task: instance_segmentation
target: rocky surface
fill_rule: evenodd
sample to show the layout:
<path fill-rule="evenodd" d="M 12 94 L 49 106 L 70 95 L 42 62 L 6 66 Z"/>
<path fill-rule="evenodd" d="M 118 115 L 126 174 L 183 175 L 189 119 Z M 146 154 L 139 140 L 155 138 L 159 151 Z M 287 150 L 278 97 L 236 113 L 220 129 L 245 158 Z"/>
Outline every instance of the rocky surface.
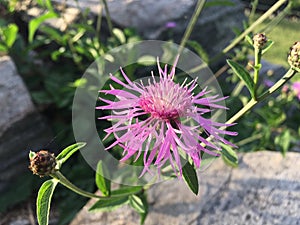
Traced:
<path fill-rule="evenodd" d="M 191 0 L 162 0 L 158 1 L 146 0 L 108 0 L 108 7 L 112 21 L 118 26 L 123 27 L 132 27 L 145 39 L 174 40 L 179 43 L 183 35 L 196 6 L 197 1 Z M 234 37 L 233 28 L 242 28 L 242 22 L 245 18 L 243 13 L 244 5 L 238 0 L 231 0 L 232 5 L 212 6 L 204 8 L 196 24 L 190 39 L 199 42 L 210 55 L 213 56 L 221 51 Z M 103 5 L 99 4 L 99 0 L 80 0 L 75 2 L 71 1 L 66 3 L 71 7 L 79 6 L 82 10 L 89 8 L 94 15 L 98 15 L 101 11 L 105 16 L 105 11 Z M 65 1 L 59 0 L 55 0 L 55 2 L 63 3 Z M 175 27 L 167 25 L 171 21 Z M 208 0 L 207 3 L 212 3 L 212 0 Z"/>
<path fill-rule="evenodd" d="M 296 225 L 300 224 L 300 214 L 299 210 L 300 206 L 300 175 L 299 171 L 300 167 L 300 154 L 289 152 L 284 159 L 280 153 L 264 151 L 265 152 L 257 152 L 240 155 L 240 166 L 236 169 L 232 169 L 226 166 L 221 159 L 216 160 L 209 168 L 199 174 L 200 184 L 200 194 L 196 197 L 188 190 L 182 181 L 174 180 L 156 185 L 148 193 L 150 203 L 151 203 L 148 216 L 145 223 L 147 225 L 167 225 L 171 224 L 178 225 L 233 225 L 237 224 L 250 225 L 281 225 L 285 224 L 292 225 Z M 87 210 L 94 201 L 90 201 L 82 210 L 70 225 L 100 225 L 104 224 L 117 225 L 130 225 L 139 224 L 139 217 L 133 210 L 125 206 L 115 211 L 108 213 L 88 213 Z"/>
<path fill-rule="evenodd" d="M 37 150 L 46 145 L 51 138 L 51 132 L 45 120 L 39 115 L 32 102 L 29 94 L 21 78 L 17 72 L 14 64 L 9 57 L 5 56 L 0 57 L 0 126 L 0 192 L 1 194 L 0 201 L 4 196 L 5 191 L 10 189 L 10 185 L 28 171 L 28 153 L 30 149 Z M 0 204 L 3 206 L 4 202 Z"/>

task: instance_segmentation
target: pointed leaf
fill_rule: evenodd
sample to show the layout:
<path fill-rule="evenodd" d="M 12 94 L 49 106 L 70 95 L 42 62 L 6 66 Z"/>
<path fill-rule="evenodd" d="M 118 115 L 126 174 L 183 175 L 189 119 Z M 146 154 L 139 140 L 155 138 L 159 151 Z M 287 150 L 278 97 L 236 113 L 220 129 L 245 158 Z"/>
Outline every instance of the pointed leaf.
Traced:
<path fill-rule="evenodd" d="M 236 153 L 230 146 L 223 144 L 222 145 L 222 149 L 221 154 L 222 152 L 222 157 L 225 163 L 230 166 L 235 167 L 239 166 L 238 165 L 238 157 Z"/>
<path fill-rule="evenodd" d="M 122 187 L 122 188 L 111 191 L 111 195 L 114 196 L 127 196 L 138 193 L 139 192 L 143 189 L 142 188 L 141 186 L 130 186 L 126 187 Z"/>
<path fill-rule="evenodd" d="M 245 36 L 246 42 L 247 40 L 249 44 L 252 45 L 253 45 L 253 42 L 252 38 L 248 35 Z"/>
<path fill-rule="evenodd" d="M 271 48 L 274 43 L 272 40 L 268 40 L 264 47 L 263 47 L 262 51 L 262 55 L 265 53 Z"/>
<path fill-rule="evenodd" d="M 54 179 L 50 179 L 52 180 L 47 180 L 47 181 L 43 183 L 39 190 L 36 205 L 37 203 L 37 217 L 39 225 L 48 225 L 49 217 L 50 205 L 52 196 L 55 188 L 58 182 L 58 180 Z"/>
<path fill-rule="evenodd" d="M 56 160 L 60 161 L 61 164 L 65 162 L 68 158 L 78 150 L 82 148 L 87 144 L 83 142 L 79 142 L 69 146 L 62 151 L 56 158 Z"/>
<path fill-rule="evenodd" d="M 244 67 L 235 62 L 231 60 L 227 60 L 228 65 L 231 67 L 234 72 L 239 78 L 245 82 L 246 86 L 250 92 L 251 96 L 254 97 L 254 84 L 253 80 L 250 75 L 249 72 L 244 69 Z"/>
<path fill-rule="evenodd" d="M 29 34 L 28 38 L 29 42 L 32 42 L 33 40 L 34 35 L 38 28 L 42 23 L 48 19 L 55 18 L 57 17 L 57 14 L 55 12 L 51 11 L 48 12 L 38 17 L 33 19 L 29 22 L 29 26 L 28 31 L 29 29 Z"/>
<path fill-rule="evenodd" d="M 95 181 L 98 188 L 103 194 L 105 196 L 109 196 L 111 191 L 111 181 L 106 178 L 109 177 L 108 171 L 104 164 L 102 160 L 100 160 L 97 165 L 97 168 Z"/>
<path fill-rule="evenodd" d="M 182 171 L 183 173 L 183 177 L 186 183 L 192 192 L 196 195 L 198 194 L 199 188 L 198 180 L 196 172 L 193 166 L 188 162 L 183 166 Z"/>
<path fill-rule="evenodd" d="M 134 209 L 139 213 L 145 213 L 146 209 L 145 211 L 145 207 L 144 204 L 142 200 L 139 196 L 135 195 L 130 195 L 129 198 L 129 203 L 133 209 Z"/>
<path fill-rule="evenodd" d="M 116 197 L 112 198 L 102 199 L 96 202 L 96 203 L 88 210 L 93 212 L 100 211 L 111 211 L 115 209 L 128 202 L 128 197 L 127 197 L 121 196 L 123 197 Z"/>
<path fill-rule="evenodd" d="M 18 31 L 18 26 L 15 24 L 9 24 L 8 26 L 3 29 L 3 34 L 5 38 L 5 42 L 8 48 L 12 47 L 12 46 L 14 43 L 17 37 Z"/>

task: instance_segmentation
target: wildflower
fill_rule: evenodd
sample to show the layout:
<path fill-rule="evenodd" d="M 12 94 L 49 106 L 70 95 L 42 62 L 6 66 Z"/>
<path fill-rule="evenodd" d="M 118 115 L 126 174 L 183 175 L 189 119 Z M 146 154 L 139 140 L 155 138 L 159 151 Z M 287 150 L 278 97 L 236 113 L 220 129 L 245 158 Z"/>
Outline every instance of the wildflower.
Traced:
<path fill-rule="evenodd" d="M 267 38 L 265 34 L 261 33 L 257 33 L 259 34 L 254 35 L 253 39 L 253 43 L 254 47 L 258 49 L 262 49 L 267 42 Z"/>
<path fill-rule="evenodd" d="M 292 86 L 292 88 L 300 101 L 300 81 L 296 81 L 298 82 L 294 82 Z"/>
<path fill-rule="evenodd" d="M 42 150 L 36 153 L 31 151 L 30 152 L 29 156 L 30 160 L 30 164 L 29 168 L 33 173 L 34 174 L 38 175 L 41 177 L 49 175 L 55 171 L 56 161 L 54 154 L 49 152 L 45 150 Z"/>
<path fill-rule="evenodd" d="M 167 22 L 165 25 L 166 28 L 173 28 L 177 26 L 176 22 L 170 21 L 171 22 Z"/>
<path fill-rule="evenodd" d="M 290 49 L 290 51 L 288 57 L 288 62 L 290 65 L 290 66 L 299 70 L 300 70 L 300 41 L 296 42 L 295 42 L 293 46 Z"/>
<path fill-rule="evenodd" d="M 115 137 L 116 141 L 105 149 L 110 149 L 115 146 L 118 145 L 124 149 L 122 162 L 134 156 L 136 161 L 143 153 L 143 159 L 144 167 L 141 176 L 147 171 L 151 173 L 150 169 L 150 165 L 154 163 L 159 172 L 168 160 L 178 178 L 182 176 L 182 168 L 181 155 L 183 154 L 191 158 L 198 169 L 200 165 L 202 153 L 207 153 L 213 156 L 219 156 L 220 147 L 218 144 L 220 141 L 228 145 L 235 146 L 221 136 L 226 135 L 237 135 L 236 132 L 226 131 L 220 127 L 227 127 L 234 124 L 225 124 L 216 122 L 204 117 L 203 114 L 207 114 L 213 109 L 225 109 L 227 108 L 216 103 L 225 99 L 225 97 L 212 96 L 204 97 L 211 92 L 206 88 L 197 94 L 192 93 L 197 86 L 197 78 L 187 84 L 187 79 L 180 85 L 174 82 L 175 70 L 178 57 L 168 75 L 167 65 L 162 69 L 157 59 L 159 81 L 155 80 L 153 72 L 152 77 L 148 81 L 148 85 L 141 82 L 132 82 L 120 67 L 120 70 L 127 83 L 126 84 L 111 74 L 111 79 L 128 90 L 114 89 L 111 85 L 111 90 L 101 90 L 102 93 L 113 95 L 117 98 L 115 102 L 101 98 L 99 99 L 108 105 L 96 107 L 97 109 L 106 110 L 113 110 L 111 115 L 102 117 L 98 119 L 109 119 L 118 121 L 109 128 L 105 130 L 107 134 L 105 138 L 111 134 Z M 207 136 L 211 136 L 211 141 L 205 140 Z M 142 121 L 141 117 L 148 117 Z"/>

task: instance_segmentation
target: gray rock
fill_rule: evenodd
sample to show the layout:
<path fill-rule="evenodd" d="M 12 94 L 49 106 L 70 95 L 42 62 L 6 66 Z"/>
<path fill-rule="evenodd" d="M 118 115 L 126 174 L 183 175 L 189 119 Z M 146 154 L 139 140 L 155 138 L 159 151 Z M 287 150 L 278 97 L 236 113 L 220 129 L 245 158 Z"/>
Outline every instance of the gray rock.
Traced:
<path fill-rule="evenodd" d="M 159 0 L 161 1 L 144 0 L 140 1 L 136 0 L 108 0 L 108 6 L 112 21 L 116 24 L 122 27 L 132 27 L 145 39 L 154 39 L 167 40 L 172 39 L 179 43 L 182 37 L 195 8 L 197 1 L 191 0 Z M 216 6 L 204 8 L 196 24 L 192 34 L 191 39 L 199 42 L 209 54 L 211 56 L 218 54 L 234 37 L 233 28 L 242 28 L 242 22 L 245 18 L 243 11 L 244 7 L 239 0 L 232 0 L 233 6 Z M 77 4 L 81 9 L 89 8 L 93 14 L 98 15 L 102 10 L 104 15 L 103 6 L 99 4 L 99 0 L 81 0 L 66 3 L 75 8 Z M 175 22 L 177 27 L 169 28 L 166 26 L 168 22 Z M 55 0 L 55 2 L 64 2 L 61 0 Z M 212 0 L 208 0 L 207 2 L 212 2 Z"/>
<path fill-rule="evenodd" d="M 5 56 L 0 58 L 0 111 L 1 115 L 0 120 L 0 191 L 1 195 L 7 190 L 9 189 L 11 183 L 22 176 L 22 174 L 28 172 L 28 154 L 30 149 L 34 150 L 38 150 L 47 144 L 51 138 L 51 133 L 49 127 L 45 121 L 36 110 L 32 102 L 29 94 L 21 78 L 17 72 L 14 64 L 9 57 Z"/>
<path fill-rule="evenodd" d="M 281 224 L 296 225 L 300 223 L 300 215 L 299 211 L 300 205 L 300 182 L 299 165 L 300 153 L 288 153 L 284 159 L 279 152 L 271 152 L 265 151 L 245 154 L 240 156 L 240 166 L 236 169 L 231 169 L 225 165 L 221 159 L 216 160 L 209 168 L 198 174 L 200 182 L 200 192 L 198 196 L 193 195 L 182 181 L 174 180 L 159 184 L 151 188 L 148 194 L 149 201 L 151 203 L 148 216 L 145 223 L 147 225 L 167 225 L 171 224 L 180 225 L 195 224 L 208 225 L 236 225 Z M 94 200 L 91 200 L 82 210 L 73 221 L 70 225 L 100 225 L 104 224 L 117 225 L 123 225 L 139 224 L 139 219 L 137 214 L 133 210 L 126 206 L 122 207 L 115 211 L 108 213 L 90 213 L 86 210 L 93 204 Z"/>

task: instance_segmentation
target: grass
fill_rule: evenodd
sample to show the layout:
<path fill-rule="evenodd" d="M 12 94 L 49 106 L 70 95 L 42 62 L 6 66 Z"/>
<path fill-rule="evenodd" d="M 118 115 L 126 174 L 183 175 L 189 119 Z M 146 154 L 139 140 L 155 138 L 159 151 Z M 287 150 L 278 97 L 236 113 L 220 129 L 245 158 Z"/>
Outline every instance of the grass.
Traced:
<path fill-rule="evenodd" d="M 259 26 L 257 32 L 265 32 L 268 38 L 275 42 L 273 46 L 263 57 L 266 60 L 275 64 L 279 64 L 287 68 L 289 68 L 287 61 L 287 55 L 291 46 L 297 41 L 300 41 L 300 19 L 284 19 L 280 21 L 277 25 L 271 28 L 268 23 L 271 22 L 271 19 L 267 20 Z"/>

